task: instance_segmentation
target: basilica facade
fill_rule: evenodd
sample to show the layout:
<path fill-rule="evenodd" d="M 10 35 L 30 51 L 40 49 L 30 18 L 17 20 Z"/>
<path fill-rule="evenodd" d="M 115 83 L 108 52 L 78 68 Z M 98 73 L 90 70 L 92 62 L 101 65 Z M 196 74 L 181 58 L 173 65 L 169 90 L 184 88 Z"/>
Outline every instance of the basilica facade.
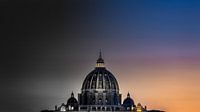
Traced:
<path fill-rule="evenodd" d="M 104 64 L 104 61 L 100 52 L 96 63 L 96 67 L 88 74 L 83 82 L 81 90 L 81 93 L 78 94 L 78 99 L 74 98 L 74 93 L 72 91 L 71 96 L 66 103 L 63 103 L 59 106 L 55 106 L 55 108 L 54 112 L 65 111 L 124 111 L 143 112 L 147 112 L 146 105 L 144 108 L 139 102 L 136 106 L 134 100 L 131 98 L 129 93 L 127 94 L 127 98 L 124 99 L 122 104 L 122 94 L 120 94 L 120 91 L 118 83 L 115 77 L 111 72 L 107 70 Z"/>

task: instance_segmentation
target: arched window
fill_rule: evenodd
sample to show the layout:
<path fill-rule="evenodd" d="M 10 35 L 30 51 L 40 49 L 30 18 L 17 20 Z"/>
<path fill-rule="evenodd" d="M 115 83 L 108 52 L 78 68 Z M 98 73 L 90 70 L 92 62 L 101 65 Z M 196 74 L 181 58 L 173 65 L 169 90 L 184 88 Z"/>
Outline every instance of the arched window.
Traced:
<path fill-rule="evenodd" d="M 99 104 L 101 105 L 102 103 L 103 105 L 102 98 L 99 98 L 98 103 Z"/>

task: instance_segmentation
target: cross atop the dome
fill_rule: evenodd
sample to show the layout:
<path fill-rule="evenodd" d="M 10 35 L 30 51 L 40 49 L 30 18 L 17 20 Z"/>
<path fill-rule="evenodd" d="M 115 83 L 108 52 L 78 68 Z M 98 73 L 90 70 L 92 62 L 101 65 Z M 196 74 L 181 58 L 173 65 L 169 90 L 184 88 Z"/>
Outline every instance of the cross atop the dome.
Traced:
<path fill-rule="evenodd" d="M 96 64 L 96 68 L 104 68 L 105 67 L 104 63 L 104 59 L 103 61 L 102 56 L 101 50 L 100 48 L 99 57 L 97 60 Z"/>
<path fill-rule="evenodd" d="M 100 48 L 99 54 L 99 58 L 102 58 L 101 50 Z"/>

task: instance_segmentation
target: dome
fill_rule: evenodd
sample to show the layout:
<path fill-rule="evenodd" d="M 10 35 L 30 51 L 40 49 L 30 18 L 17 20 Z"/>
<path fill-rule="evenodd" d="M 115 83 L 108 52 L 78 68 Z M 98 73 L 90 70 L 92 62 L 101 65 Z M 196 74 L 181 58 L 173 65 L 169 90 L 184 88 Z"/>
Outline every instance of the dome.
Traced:
<path fill-rule="evenodd" d="M 78 96 L 79 102 L 79 106 L 80 104 L 82 109 L 89 108 L 86 106 L 90 105 L 93 111 L 94 110 L 100 108 L 108 108 L 114 110 L 113 107 L 114 106 L 119 109 L 121 104 L 121 95 L 119 92 L 119 88 L 118 83 L 114 75 L 105 68 L 104 61 L 101 55 L 101 51 L 97 60 L 95 69 L 90 72 L 86 77 L 83 82 L 81 92 Z"/>
<path fill-rule="evenodd" d="M 98 58 L 95 69 L 88 74 L 85 79 L 82 86 L 82 91 L 87 91 L 94 90 L 98 91 L 99 90 L 106 90 L 119 91 L 119 88 L 118 83 L 116 79 L 113 74 L 106 69 L 104 65 L 104 61 L 101 56 L 101 51 L 99 57 L 100 58 Z"/>
<path fill-rule="evenodd" d="M 124 107 L 135 107 L 135 106 L 134 102 L 132 98 L 130 98 L 130 94 L 128 92 L 127 97 L 128 98 L 124 99 L 123 104 Z"/>
<path fill-rule="evenodd" d="M 74 96 L 74 93 L 72 91 L 71 96 L 68 100 L 67 103 L 66 107 L 67 105 L 67 110 L 78 110 L 78 102 Z"/>
<path fill-rule="evenodd" d="M 73 105 L 78 104 L 78 102 L 74 96 L 73 91 L 71 94 L 71 97 L 68 99 L 67 104 L 68 105 Z"/>

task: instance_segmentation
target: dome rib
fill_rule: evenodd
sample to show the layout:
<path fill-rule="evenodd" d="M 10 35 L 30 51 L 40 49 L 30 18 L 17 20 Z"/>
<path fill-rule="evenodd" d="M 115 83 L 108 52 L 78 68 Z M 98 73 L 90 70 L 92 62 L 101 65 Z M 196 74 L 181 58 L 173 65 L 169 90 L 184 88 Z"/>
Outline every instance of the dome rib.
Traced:
<path fill-rule="evenodd" d="M 102 90 L 102 89 L 106 90 L 110 90 L 119 91 L 119 88 L 118 83 L 116 79 L 113 74 L 104 68 L 95 68 L 94 70 L 87 75 L 82 86 L 82 90 L 84 91 L 89 90 Z"/>

